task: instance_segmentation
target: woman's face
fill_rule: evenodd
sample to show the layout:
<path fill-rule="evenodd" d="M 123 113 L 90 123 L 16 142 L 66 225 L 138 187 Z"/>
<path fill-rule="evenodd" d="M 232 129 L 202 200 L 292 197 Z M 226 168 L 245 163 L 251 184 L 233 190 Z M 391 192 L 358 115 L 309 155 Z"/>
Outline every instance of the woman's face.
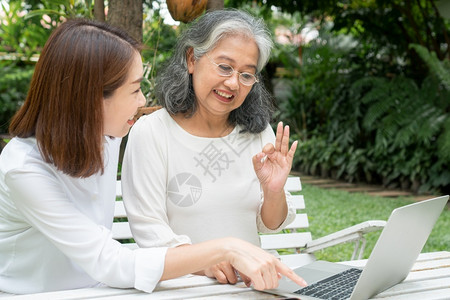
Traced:
<path fill-rule="evenodd" d="M 254 40 L 240 35 L 226 37 L 219 41 L 215 48 L 195 61 L 191 50 L 187 57 L 189 74 L 192 74 L 193 83 L 198 109 L 197 113 L 223 117 L 227 119 L 230 112 L 241 106 L 253 86 L 246 86 L 239 81 L 239 75 L 236 71 L 229 77 L 225 77 L 218 74 L 216 64 L 227 64 L 240 73 L 245 72 L 252 74 L 256 74 L 256 68 L 259 56 L 259 50 Z"/>
<path fill-rule="evenodd" d="M 134 122 L 133 118 L 137 113 L 138 108 L 145 105 L 145 98 L 140 88 L 140 85 L 143 78 L 143 71 L 142 60 L 140 54 L 136 52 L 126 80 L 124 84 L 114 91 L 113 96 L 104 99 L 104 135 L 116 137 L 122 137 L 126 135 Z"/>

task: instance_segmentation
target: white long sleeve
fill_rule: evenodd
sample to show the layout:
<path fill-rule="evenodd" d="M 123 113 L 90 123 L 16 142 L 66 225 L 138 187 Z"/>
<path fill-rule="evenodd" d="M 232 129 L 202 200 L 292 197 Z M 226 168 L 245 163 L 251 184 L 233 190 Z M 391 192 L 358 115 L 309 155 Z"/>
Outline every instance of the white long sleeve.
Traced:
<path fill-rule="evenodd" d="M 125 288 L 134 287 L 151 293 L 163 273 L 166 248 L 145 249 L 131 250 L 112 239 L 111 230 L 114 210 L 115 186 L 120 139 L 114 140 L 107 138 L 104 145 L 106 165 L 103 176 L 99 174 L 83 179 L 70 177 L 57 170 L 54 166 L 43 161 L 34 138 L 22 139 L 14 138 L 2 152 L 0 160 L 0 243 L 0 290 L 12 293 L 30 293 L 95 286 L 101 283 L 114 287 Z"/>

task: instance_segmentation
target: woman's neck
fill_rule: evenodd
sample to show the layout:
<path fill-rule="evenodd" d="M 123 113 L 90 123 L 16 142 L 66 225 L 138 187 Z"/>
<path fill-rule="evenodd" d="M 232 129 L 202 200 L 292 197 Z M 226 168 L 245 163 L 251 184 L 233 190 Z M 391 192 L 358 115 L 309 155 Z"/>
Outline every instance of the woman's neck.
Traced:
<path fill-rule="evenodd" d="M 187 118 L 185 114 L 179 113 L 172 117 L 177 123 L 180 126 L 186 131 L 195 136 L 202 137 L 214 138 L 227 136 L 235 128 L 228 121 L 228 117 L 224 118 L 218 118 L 214 116 L 210 116 L 206 117 L 197 112 L 192 116 Z"/>

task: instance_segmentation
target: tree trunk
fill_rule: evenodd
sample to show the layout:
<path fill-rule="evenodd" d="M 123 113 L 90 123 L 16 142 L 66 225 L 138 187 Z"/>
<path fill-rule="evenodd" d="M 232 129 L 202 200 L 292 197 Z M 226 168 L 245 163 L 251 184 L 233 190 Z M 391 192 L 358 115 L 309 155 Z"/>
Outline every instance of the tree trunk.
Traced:
<path fill-rule="evenodd" d="M 97 0 L 95 1 L 94 2 L 94 18 L 95 20 L 104 22 L 105 20 L 105 12 L 104 1 L 102 0 L 99 1 Z"/>
<path fill-rule="evenodd" d="M 107 22 L 114 26 L 122 28 L 126 31 L 133 37 L 142 43 L 143 37 L 143 4 L 142 0 L 109 0 L 109 8 L 107 16 Z"/>
<path fill-rule="evenodd" d="M 206 10 L 209 11 L 223 9 L 224 7 L 224 0 L 208 0 L 207 7 L 206 5 Z"/>

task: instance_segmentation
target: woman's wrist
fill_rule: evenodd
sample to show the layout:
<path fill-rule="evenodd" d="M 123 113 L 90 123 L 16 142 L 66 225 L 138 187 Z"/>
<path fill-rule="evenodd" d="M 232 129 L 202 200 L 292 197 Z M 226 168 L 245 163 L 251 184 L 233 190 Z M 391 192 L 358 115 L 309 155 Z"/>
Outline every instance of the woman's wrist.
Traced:
<path fill-rule="evenodd" d="M 261 218 L 265 226 L 269 229 L 274 230 L 280 227 L 286 218 L 288 212 L 288 208 L 286 200 L 286 195 L 284 190 L 279 193 L 269 193 L 268 195 L 264 193 L 264 200 L 262 204 L 261 211 Z"/>
<path fill-rule="evenodd" d="M 273 203 L 277 203 L 279 206 L 279 203 L 284 203 L 286 200 L 286 194 L 284 188 L 280 189 L 282 190 L 276 191 L 272 190 L 263 188 L 264 203 L 265 202 L 266 204 L 266 200 L 269 204 L 271 202 Z"/>

